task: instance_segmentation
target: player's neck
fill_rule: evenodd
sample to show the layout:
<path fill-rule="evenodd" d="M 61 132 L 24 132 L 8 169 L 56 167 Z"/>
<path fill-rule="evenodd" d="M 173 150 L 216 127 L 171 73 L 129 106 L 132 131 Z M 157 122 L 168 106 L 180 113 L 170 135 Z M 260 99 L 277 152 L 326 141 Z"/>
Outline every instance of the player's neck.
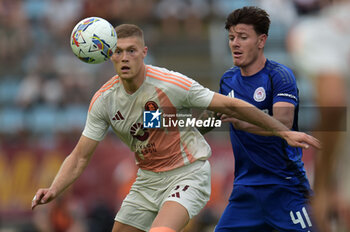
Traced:
<path fill-rule="evenodd" d="M 263 57 L 258 58 L 256 61 L 249 65 L 245 67 L 240 67 L 242 77 L 243 76 L 251 76 L 257 73 L 263 69 L 265 67 L 266 59 L 264 55 L 261 56 Z"/>
<path fill-rule="evenodd" d="M 145 65 L 143 65 L 140 71 L 134 78 L 128 79 L 123 79 L 121 80 L 124 87 L 124 90 L 127 92 L 125 93 L 131 94 L 135 93 L 141 86 L 143 83 L 145 79 Z"/>

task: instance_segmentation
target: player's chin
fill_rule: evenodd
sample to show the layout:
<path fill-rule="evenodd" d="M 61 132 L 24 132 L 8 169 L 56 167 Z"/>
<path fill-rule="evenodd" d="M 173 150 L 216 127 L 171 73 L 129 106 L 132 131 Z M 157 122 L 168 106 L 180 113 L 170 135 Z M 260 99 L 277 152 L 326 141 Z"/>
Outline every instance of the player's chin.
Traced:
<path fill-rule="evenodd" d="M 243 61 L 242 63 L 241 59 L 233 59 L 233 61 L 234 65 L 238 67 L 242 67 L 243 65 Z"/>
<path fill-rule="evenodd" d="M 120 72 L 118 73 L 120 78 L 126 80 L 127 80 L 132 78 L 132 76 L 130 72 Z"/>

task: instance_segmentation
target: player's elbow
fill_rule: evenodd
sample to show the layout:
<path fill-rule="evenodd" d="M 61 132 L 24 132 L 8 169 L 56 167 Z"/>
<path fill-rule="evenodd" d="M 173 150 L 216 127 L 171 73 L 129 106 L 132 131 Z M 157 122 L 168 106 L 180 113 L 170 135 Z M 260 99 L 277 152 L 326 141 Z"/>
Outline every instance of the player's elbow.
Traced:
<path fill-rule="evenodd" d="M 293 125 L 293 119 L 283 119 L 275 118 L 278 120 L 283 124 L 289 129 L 292 129 Z"/>

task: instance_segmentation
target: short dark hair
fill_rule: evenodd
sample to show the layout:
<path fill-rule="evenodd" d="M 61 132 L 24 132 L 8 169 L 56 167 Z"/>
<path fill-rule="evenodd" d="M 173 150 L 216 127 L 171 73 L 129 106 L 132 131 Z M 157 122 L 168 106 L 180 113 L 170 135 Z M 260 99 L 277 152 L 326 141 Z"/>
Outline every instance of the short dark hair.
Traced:
<path fill-rule="evenodd" d="M 118 39 L 121 38 L 134 37 L 132 36 L 138 37 L 143 41 L 144 41 L 143 30 L 139 27 L 137 25 L 131 24 L 122 24 L 115 27 L 115 28 L 117 35 Z"/>
<path fill-rule="evenodd" d="M 242 24 L 253 25 L 254 29 L 257 34 L 264 34 L 268 35 L 269 28 L 270 24 L 269 14 L 264 10 L 258 7 L 252 6 L 249 6 L 241 8 L 235 10 L 231 13 L 228 16 L 225 23 L 225 29 L 228 30 L 232 27 L 230 26 L 235 26 L 238 24 Z"/>

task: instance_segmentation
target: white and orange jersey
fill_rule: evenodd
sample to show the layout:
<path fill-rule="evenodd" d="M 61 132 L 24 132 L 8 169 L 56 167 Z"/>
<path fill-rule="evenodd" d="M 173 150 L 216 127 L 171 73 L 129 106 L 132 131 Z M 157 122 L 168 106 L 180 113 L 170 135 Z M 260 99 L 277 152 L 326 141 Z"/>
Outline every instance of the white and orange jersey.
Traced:
<path fill-rule="evenodd" d="M 146 110 L 153 110 L 155 106 L 163 115 L 183 115 L 190 114 L 190 108 L 207 108 L 211 101 L 214 93 L 193 80 L 177 72 L 170 71 L 164 68 L 148 65 L 146 65 L 146 77 L 144 82 L 136 92 L 132 94 L 127 94 L 118 76 L 115 76 L 111 79 L 97 91 L 91 101 L 86 124 L 83 135 L 97 141 L 101 141 L 104 137 L 110 125 L 113 130 L 124 143 L 128 145 L 135 154 L 136 162 L 139 168 L 156 172 L 168 171 L 194 162 L 196 159 L 205 160 L 209 158 L 211 154 L 211 150 L 204 138 L 196 128 L 189 127 L 181 128 L 175 127 L 171 128 L 143 128 L 143 112 Z"/>

